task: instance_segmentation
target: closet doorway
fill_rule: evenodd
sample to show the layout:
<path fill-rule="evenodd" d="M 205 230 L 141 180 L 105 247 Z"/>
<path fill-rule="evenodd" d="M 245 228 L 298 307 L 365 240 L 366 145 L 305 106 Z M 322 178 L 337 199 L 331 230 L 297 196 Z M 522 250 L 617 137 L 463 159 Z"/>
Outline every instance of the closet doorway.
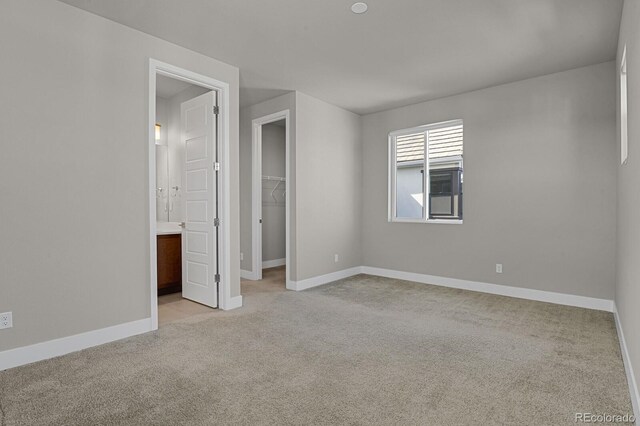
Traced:
<path fill-rule="evenodd" d="M 285 268 L 286 286 L 289 287 L 290 279 L 290 242 L 289 193 L 290 183 L 289 110 L 286 110 L 253 120 L 252 169 L 252 240 L 253 280 L 263 280 L 262 270 L 276 267 Z"/>

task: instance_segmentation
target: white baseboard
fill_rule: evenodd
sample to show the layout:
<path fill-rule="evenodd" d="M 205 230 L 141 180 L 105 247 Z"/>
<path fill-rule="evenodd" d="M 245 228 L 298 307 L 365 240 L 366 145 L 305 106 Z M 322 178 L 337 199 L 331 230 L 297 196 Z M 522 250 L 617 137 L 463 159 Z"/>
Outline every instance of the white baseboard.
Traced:
<path fill-rule="evenodd" d="M 306 279 L 298 281 L 290 281 L 286 287 L 291 290 L 299 291 L 318 286 L 342 279 L 356 275 L 361 273 L 363 267 L 354 267 L 327 274 Z"/>
<path fill-rule="evenodd" d="M 572 306 L 605 311 L 613 312 L 614 305 L 613 300 L 595 298 L 524 288 L 470 281 L 458 279 L 421 274 L 398 271 L 374 267 L 364 266 L 361 273 L 428 284 L 500 295 L 518 298 Z"/>
<path fill-rule="evenodd" d="M 627 347 L 617 308 L 614 303 L 614 314 L 616 327 L 617 331 L 624 365 L 634 414 L 636 419 L 640 419 L 640 395 L 634 373 Z"/>
<path fill-rule="evenodd" d="M 283 259 L 277 259 L 273 260 L 265 261 L 262 262 L 262 267 L 263 269 L 276 267 L 286 265 L 286 258 L 281 258 Z"/>
<path fill-rule="evenodd" d="M 365 266 L 355 267 L 327 274 L 298 281 L 291 281 L 286 288 L 298 291 L 325 284 L 362 273 L 372 275 L 440 286 L 480 292 L 551 303 L 585 308 L 610 312 L 614 312 L 614 304 L 613 300 L 574 295 L 524 288 L 479 282 L 422 274 Z"/>
<path fill-rule="evenodd" d="M 512 297 L 614 312 L 615 316 L 635 413 L 639 419 L 639 396 L 620 322 L 612 300 L 593 298 L 522 288 L 413 273 L 364 266 L 351 268 L 298 281 L 289 281 L 286 288 L 298 291 L 322 285 L 362 273 L 441 286 L 482 292 Z M 0 371 L 42 360 L 51 358 L 147 332 L 152 331 L 151 317 L 144 319 L 75 335 L 0 352 Z M 223 309 L 228 310 L 242 307 L 242 296 L 237 296 L 230 299 L 229 303 Z M 242 271 L 243 276 L 252 272 Z"/>
<path fill-rule="evenodd" d="M 228 303 L 221 309 L 225 310 L 229 310 L 236 309 L 242 307 L 243 300 L 243 296 L 237 296 L 235 297 L 231 297 Z"/>
<path fill-rule="evenodd" d="M 257 280 L 257 278 L 255 274 L 251 271 L 243 270 L 241 270 L 241 279 L 252 280 Z"/>
<path fill-rule="evenodd" d="M 67 354 L 73 352 L 148 332 L 152 330 L 151 318 L 144 319 L 117 325 L 57 339 L 31 345 L 8 350 L 0 352 L 0 371 L 19 366 Z"/>

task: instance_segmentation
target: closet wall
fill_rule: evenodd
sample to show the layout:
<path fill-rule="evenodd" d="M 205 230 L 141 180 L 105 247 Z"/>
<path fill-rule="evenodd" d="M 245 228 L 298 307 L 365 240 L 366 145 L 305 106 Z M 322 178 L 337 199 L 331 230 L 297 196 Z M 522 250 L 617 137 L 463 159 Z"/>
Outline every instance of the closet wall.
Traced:
<path fill-rule="evenodd" d="M 280 122 L 267 124 L 262 127 L 262 173 L 263 177 L 262 182 L 262 212 L 263 226 L 262 237 L 263 267 L 278 266 L 272 261 L 281 260 L 280 264 L 284 264 L 286 255 L 286 246 L 285 183 L 265 176 L 276 177 L 285 177 L 285 129 L 284 120 Z"/>

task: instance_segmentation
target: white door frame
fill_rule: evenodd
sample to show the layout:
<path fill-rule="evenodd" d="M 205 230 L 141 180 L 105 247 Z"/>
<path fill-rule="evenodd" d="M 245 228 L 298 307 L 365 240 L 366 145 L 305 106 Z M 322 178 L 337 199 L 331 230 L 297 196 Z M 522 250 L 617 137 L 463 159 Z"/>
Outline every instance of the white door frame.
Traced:
<path fill-rule="evenodd" d="M 148 134 L 148 160 L 149 178 L 148 182 L 149 196 L 149 226 L 150 310 L 152 330 L 156 330 L 158 326 L 157 283 L 157 256 L 156 193 L 155 189 L 156 171 L 155 129 L 156 117 L 156 74 L 162 75 L 214 90 L 218 92 L 219 117 L 218 136 L 218 157 L 220 165 L 220 178 L 218 182 L 220 225 L 220 242 L 219 259 L 221 280 L 220 285 L 220 296 L 218 304 L 221 309 L 230 309 L 234 307 L 231 299 L 230 286 L 230 273 L 231 269 L 230 258 L 231 249 L 230 238 L 230 177 L 228 173 L 230 161 L 229 153 L 230 149 L 229 135 L 230 127 L 230 91 L 229 84 L 215 79 L 150 58 L 149 63 L 149 84 L 148 93 L 149 117 L 147 130 Z"/>
<path fill-rule="evenodd" d="M 262 216 L 262 126 L 285 119 L 285 188 L 286 194 L 285 198 L 286 258 L 286 287 L 290 289 L 290 272 L 291 268 L 290 253 L 291 242 L 290 237 L 290 181 L 292 177 L 290 166 L 290 111 L 288 109 L 252 120 L 252 270 L 251 279 L 256 280 L 262 279 L 262 236 L 261 227 L 259 222 Z"/>

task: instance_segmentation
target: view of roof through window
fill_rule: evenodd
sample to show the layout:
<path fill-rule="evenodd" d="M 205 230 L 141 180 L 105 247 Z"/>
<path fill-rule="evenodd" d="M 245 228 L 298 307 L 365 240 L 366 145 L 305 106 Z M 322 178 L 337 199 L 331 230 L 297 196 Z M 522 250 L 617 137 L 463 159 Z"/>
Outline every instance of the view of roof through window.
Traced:
<path fill-rule="evenodd" d="M 429 130 L 429 159 L 432 160 L 453 157 L 458 157 L 463 155 L 463 124 L 457 124 L 457 125 Z M 422 161 L 424 157 L 425 132 L 410 134 L 396 137 L 397 161 L 399 163 L 418 161 Z"/>

